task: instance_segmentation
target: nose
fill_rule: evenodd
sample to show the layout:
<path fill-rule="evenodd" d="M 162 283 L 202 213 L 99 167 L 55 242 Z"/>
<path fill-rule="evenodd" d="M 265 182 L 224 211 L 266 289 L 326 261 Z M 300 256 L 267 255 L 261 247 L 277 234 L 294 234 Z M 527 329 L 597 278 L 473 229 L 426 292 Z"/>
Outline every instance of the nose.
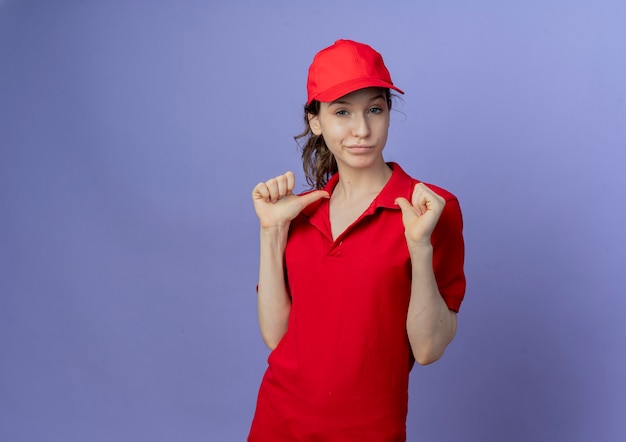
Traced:
<path fill-rule="evenodd" d="M 368 136 L 370 132 L 369 121 L 367 120 L 367 116 L 361 114 L 357 114 L 354 119 L 353 124 L 353 135 L 360 138 L 364 138 Z"/>

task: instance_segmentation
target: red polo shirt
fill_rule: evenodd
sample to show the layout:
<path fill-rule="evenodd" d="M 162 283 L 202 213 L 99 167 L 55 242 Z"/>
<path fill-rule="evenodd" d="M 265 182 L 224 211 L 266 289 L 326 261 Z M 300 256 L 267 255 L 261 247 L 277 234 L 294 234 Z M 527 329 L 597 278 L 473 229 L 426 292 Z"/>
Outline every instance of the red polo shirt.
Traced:
<path fill-rule="evenodd" d="M 394 203 L 397 196 L 410 199 L 416 182 L 396 164 L 390 162 L 393 172 L 391 178 L 365 212 L 335 240 L 332 239 L 329 215 L 329 201 L 324 199 L 306 208 L 291 224 L 285 255 L 286 278 L 292 301 L 288 330 L 268 360 L 269 365 L 261 385 L 249 441 L 404 441 L 408 398 L 408 376 L 414 361 L 405 329 L 411 286 L 411 264 L 399 207 Z M 465 279 L 463 269 L 464 252 L 461 211 L 456 197 L 442 188 L 428 185 L 446 200 L 445 208 L 431 237 L 433 246 L 433 267 L 440 293 L 450 309 L 458 311 L 465 292 Z M 340 178 L 335 174 L 324 189 L 331 193 Z"/>

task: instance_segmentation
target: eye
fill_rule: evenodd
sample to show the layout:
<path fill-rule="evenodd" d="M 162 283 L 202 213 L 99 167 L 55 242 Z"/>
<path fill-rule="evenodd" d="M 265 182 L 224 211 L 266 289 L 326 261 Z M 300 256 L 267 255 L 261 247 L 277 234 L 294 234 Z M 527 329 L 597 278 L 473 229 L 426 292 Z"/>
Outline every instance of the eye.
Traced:
<path fill-rule="evenodd" d="M 370 110 L 369 110 L 371 113 L 378 114 L 383 112 L 383 109 L 380 107 L 377 106 L 370 108 Z"/>
<path fill-rule="evenodd" d="M 347 111 L 342 109 L 343 110 L 338 110 L 334 113 L 339 116 L 344 116 L 348 114 L 348 112 Z"/>

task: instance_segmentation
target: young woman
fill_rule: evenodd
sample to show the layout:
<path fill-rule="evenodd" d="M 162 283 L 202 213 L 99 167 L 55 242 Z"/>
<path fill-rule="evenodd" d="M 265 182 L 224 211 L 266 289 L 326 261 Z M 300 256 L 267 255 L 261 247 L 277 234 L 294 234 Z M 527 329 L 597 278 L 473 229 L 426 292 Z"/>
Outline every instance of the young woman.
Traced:
<path fill-rule="evenodd" d="M 309 69 L 305 115 L 306 131 L 302 157 L 307 180 L 315 190 L 301 195 L 294 194 L 294 173 L 288 172 L 257 185 L 251 194 L 260 223 L 260 269 L 258 285 L 258 312 L 262 338 L 271 350 L 261 387 L 248 441 L 405 441 L 409 373 L 415 361 L 426 365 L 439 359 L 456 332 L 458 310 L 465 292 L 464 255 L 461 212 L 457 199 L 446 190 L 411 179 L 396 163 L 386 163 L 383 157 L 390 121 L 391 91 L 403 92 L 393 84 L 380 54 L 367 45 L 348 40 L 341 40 L 318 53 Z"/>

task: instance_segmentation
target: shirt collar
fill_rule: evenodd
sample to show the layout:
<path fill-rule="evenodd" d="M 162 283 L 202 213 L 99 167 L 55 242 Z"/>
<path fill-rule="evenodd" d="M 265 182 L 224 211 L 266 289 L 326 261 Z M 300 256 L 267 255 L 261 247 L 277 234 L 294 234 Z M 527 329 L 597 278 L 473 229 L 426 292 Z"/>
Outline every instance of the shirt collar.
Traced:
<path fill-rule="evenodd" d="M 389 180 L 373 201 L 370 208 L 375 210 L 376 208 L 381 207 L 400 210 L 399 205 L 396 205 L 395 201 L 398 197 L 402 197 L 406 198 L 410 201 L 413 189 L 413 180 L 397 163 L 391 162 L 387 164 L 392 168 L 392 174 Z"/>
<path fill-rule="evenodd" d="M 399 197 L 404 197 L 410 201 L 413 189 L 414 180 L 395 162 L 388 163 L 392 170 L 392 174 L 390 178 L 383 188 L 374 199 L 365 213 L 368 214 L 374 212 L 380 207 L 399 210 L 399 206 L 395 205 L 395 200 Z M 316 210 L 322 205 L 328 204 L 328 199 L 324 198 L 306 207 L 303 212 L 306 216 L 311 217 Z M 339 174 L 335 173 L 328 181 L 323 190 L 331 194 L 339 180 Z"/>

